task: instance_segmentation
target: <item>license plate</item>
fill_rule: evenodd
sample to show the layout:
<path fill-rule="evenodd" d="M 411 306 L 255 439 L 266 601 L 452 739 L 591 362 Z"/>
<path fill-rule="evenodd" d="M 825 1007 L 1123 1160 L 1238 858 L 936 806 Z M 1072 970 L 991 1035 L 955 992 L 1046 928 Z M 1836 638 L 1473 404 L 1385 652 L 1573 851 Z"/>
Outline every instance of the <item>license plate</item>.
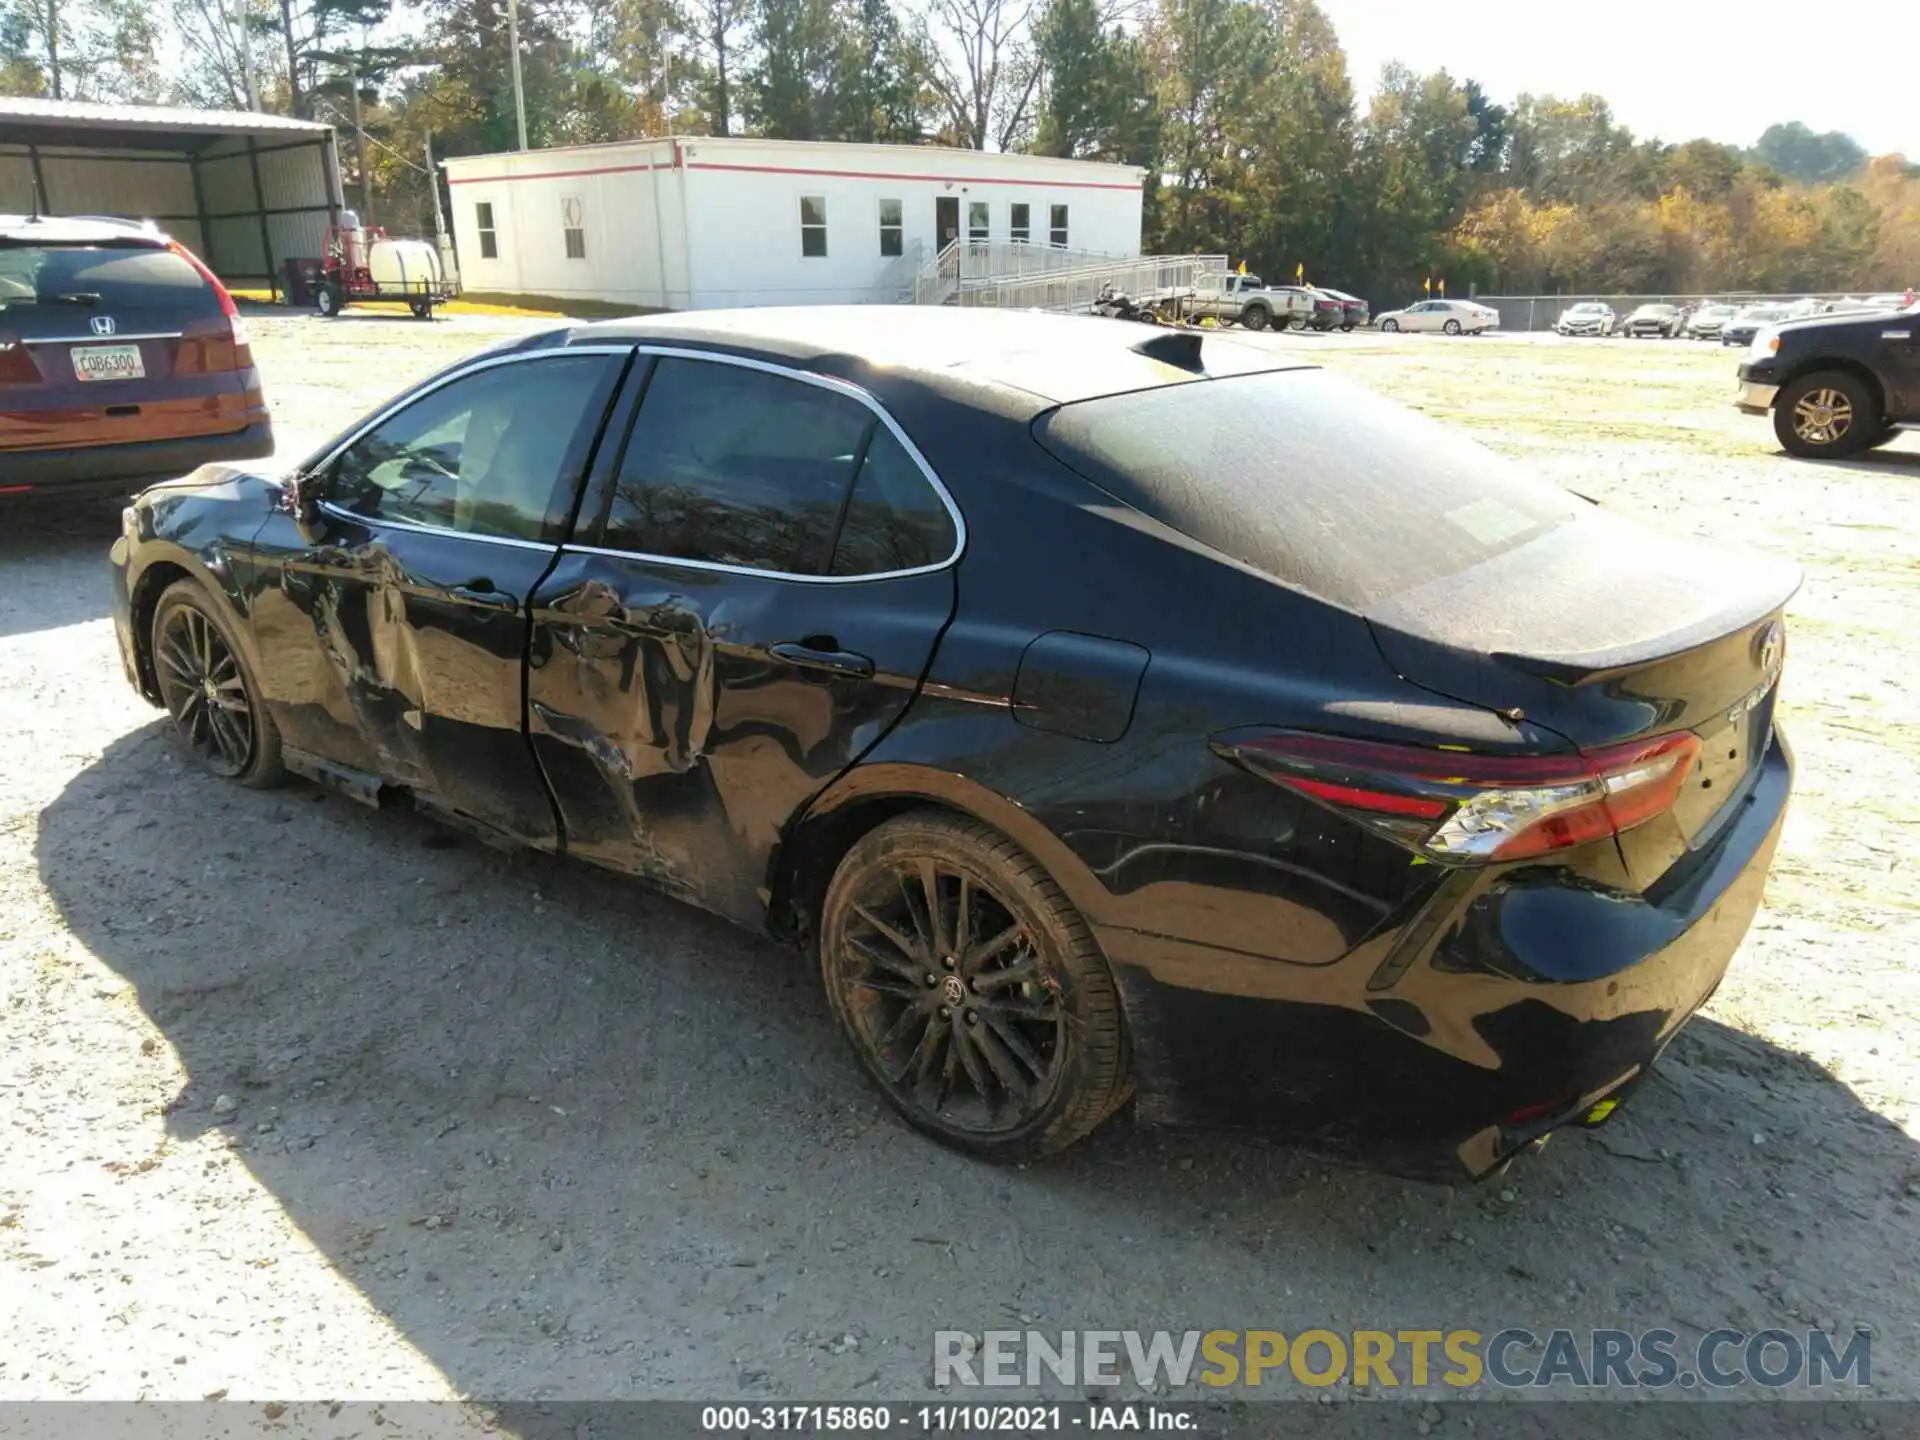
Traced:
<path fill-rule="evenodd" d="M 84 382 L 91 381 L 137 379 L 144 378 L 145 374 L 141 350 L 137 345 L 75 347 L 71 352 L 73 365 L 77 379 Z"/>

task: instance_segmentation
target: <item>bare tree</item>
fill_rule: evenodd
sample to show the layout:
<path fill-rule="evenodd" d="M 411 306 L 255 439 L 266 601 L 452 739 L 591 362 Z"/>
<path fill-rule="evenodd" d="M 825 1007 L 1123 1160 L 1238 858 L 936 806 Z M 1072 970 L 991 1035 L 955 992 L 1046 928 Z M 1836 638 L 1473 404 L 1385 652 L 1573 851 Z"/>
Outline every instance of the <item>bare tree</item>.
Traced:
<path fill-rule="evenodd" d="M 967 148 L 1007 150 L 1031 127 L 1033 104 L 1042 76 L 1031 34 L 1039 0 L 927 0 L 922 19 L 932 86 L 947 114 L 954 137 Z"/>

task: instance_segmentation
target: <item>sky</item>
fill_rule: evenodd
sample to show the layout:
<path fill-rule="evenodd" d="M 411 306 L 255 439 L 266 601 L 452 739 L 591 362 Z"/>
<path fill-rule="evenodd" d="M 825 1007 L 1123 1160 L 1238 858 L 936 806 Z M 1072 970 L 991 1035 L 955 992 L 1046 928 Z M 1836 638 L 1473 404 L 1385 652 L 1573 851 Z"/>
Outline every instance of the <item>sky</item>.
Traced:
<path fill-rule="evenodd" d="M 1900 152 L 1920 162 L 1920 4 L 1913 0 L 1742 0 L 1605 0 L 1600 5 L 1563 0 L 1319 0 L 1346 50 L 1357 99 L 1363 110 L 1383 64 L 1396 59 L 1418 72 L 1446 68 L 1456 79 L 1475 79 L 1501 104 L 1523 91 L 1573 97 L 1590 90 L 1608 99 L 1618 120 L 1640 137 L 1676 142 L 1697 137 L 1750 146 L 1771 123 L 1800 120 L 1816 131 L 1844 130 L 1874 154 Z"/>

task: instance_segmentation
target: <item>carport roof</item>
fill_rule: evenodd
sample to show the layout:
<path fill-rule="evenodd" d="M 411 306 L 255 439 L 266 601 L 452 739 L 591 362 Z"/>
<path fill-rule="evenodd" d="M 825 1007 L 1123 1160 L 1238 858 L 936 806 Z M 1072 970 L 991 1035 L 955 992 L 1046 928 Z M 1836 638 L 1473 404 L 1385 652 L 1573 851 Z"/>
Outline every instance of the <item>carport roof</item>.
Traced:
<path fill-rule="evenodd" d="M 274 137 L 288 142 L 303 137 L 319 142 L 333 128 L 325 123 L 247 111 L 204 110 L 185 107 L 96 103 L 8 97 L 0 99 L 0 143 L 197 150 L 219 139 L 236 136 Z"/>

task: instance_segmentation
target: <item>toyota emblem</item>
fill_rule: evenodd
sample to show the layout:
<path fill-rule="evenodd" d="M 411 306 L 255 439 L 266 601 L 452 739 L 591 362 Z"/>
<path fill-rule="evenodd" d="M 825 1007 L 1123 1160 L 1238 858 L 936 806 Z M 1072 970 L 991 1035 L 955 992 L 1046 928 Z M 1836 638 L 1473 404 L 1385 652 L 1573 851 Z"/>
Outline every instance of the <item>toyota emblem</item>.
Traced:
<path fill-rule="evenodd" d="M 110 316 L 102 315 L 91 317 L 90 324 L 93 334 L 100 336 L 110 336 L 114 334 L 117 328 L 115 320 Z"/>
<path fill-rule="evenodd" d="M 1784 646 L 1784 636 L 1782 627 L 1778 621 L 1771 621 L 1760 633 L 1757 643 L 1757 659 L 1762 673 L 1769 676 L 1775 674 L 1781 665 Z"/>

